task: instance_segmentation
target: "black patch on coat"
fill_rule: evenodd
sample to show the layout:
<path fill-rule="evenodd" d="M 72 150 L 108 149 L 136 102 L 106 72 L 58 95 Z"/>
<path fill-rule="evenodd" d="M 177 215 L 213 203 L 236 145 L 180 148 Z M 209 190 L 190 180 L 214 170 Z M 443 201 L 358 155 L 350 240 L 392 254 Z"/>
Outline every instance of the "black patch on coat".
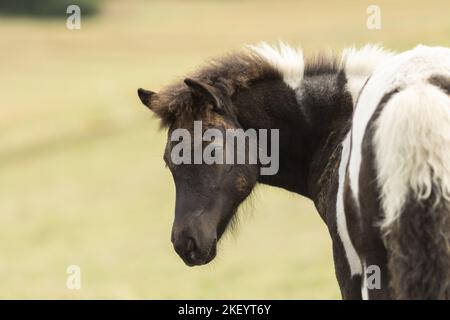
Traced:
<path fill-rule="evenodd" d="M 434 186 L 431 196 L 426 200 L 418 201 L 413 191 L 410 190 L 407 200 L 398 219 L 393 222 L 384 238 L 385 243 L 388 250 L 389 262 L 389 269 L 392 275 L 390 284 L 394 299 L 450 299 L 450 208 L 447 202 L 437 198 L 438 193 Z"/>
<path fill-rule="evenodd" d="M 438 87 L 444 91 L 448 95 L 450 95 L 450 77 L 442 75 L 433 75 L 428 79 L 429 83 L 430 83 Z"/>

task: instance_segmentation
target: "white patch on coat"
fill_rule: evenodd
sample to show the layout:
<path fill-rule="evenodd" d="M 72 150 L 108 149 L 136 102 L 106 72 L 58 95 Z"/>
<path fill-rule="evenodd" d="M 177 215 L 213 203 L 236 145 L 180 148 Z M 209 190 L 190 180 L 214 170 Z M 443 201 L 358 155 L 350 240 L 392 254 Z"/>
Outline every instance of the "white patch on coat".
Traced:
<path fill-rule="evenodd" d="M 369 296 L 367 280 L 367 270 L 365 262 L 363 264 L 362 284 L 361 287 L 361 291 L 362 299 L 365 300 L 369 300 Z"/>
<path fill-rule="evenodd" d="M 272 46 L 264 42 L 263 42 L 255 46 L 249 46 L 249 48 L 270 64 L 283 75 L 283 80 L 288 86 L 294 90 L 300 86 L 303 78 L 304 70 L 304 60 L 302 51 L 299 49 L 295 49 L 283 42 L 279 42 L 277 46 Z"/>
<path fill-rule="evenodd" d="M 441 47 L 435 47 L 417 46 L 416 48 L 399 54 L 387 60 L 377 67 L 370 78 L 365 87 L 360 94 L 358 102 L 354 112 L 351 132 L 352 146 L 348 168 L 349 172 L 350 186 L 358 208 L 359 206 L 359 178 L 361 163 L 362 141 L 368 124 L 380 101 L 385 94 L 397 88 L 405 88 L 414 84 L 426 83 L 432 75 L 442 74 L 446 75 L 450 73 L 450 49 Z M 404 135 L 404 133 L 397 130 L 393 130 L 385 137 L 383 142 L 378 139 L 377 148 L 378 152 L 383 152 L 384 144 L 389 142 L 396 135 Z M 412 119 L 413 123 L 419 122 L 416 118 Z M 395 154 L 399 154 L 399 151 L 389 151 Z M 401 117 L 409 117 L 407 113 Z M 384 172 L 385 169 L 379 168 Z"/>
<path fill-rule="evenodd" d="M 398 218 L 407 199 L 408 194 L 411 190 L 417 200 L 428 199 L 434 191 L 438 199 L 442 197 L 450 203 L 450 97 L 440 89 L 433 85 L 419 82 L 409 86 L 393 96 L 383 109 L 376 123 L 376 129 L 374 137 L 375 156 L 378 179 L 381 192 L 382 206 L 385 216 L 381 226 L 386 229 L 392 222 Z M 448 61 L 449 73 L 447 73 L 450 80 L 450 51 Z"/>
<path fill-rule="evenodd" d="M 346 168 L 348 162 L 350 151 L 350 134 L 347 134 L 342 144 L 342 149 L 341 158 L 338 171 L 339 178 L 337 196 L 336 207 L 337 229 L 340 238 L 342 242 L 350 269 L 351 277 L 362 273 L 361 261 L 350 239 L 346 219 L 344 207 L 344 188 Z"/>
<path fill-rule="evenodd" d="M 368 44 L 363 47 L 358 49 L 354 47 L 344 49 L 342 53 L 342 64 L 343 64 L 347 79 L 347 88 L 351 94 L 353 99 L 353 103 L 355 104 L 362 88 L 370 75 L 371 75 L 375 68 L 394 56 L 394 53 L 386 50 L 380 46 L 372 44 Z"/>

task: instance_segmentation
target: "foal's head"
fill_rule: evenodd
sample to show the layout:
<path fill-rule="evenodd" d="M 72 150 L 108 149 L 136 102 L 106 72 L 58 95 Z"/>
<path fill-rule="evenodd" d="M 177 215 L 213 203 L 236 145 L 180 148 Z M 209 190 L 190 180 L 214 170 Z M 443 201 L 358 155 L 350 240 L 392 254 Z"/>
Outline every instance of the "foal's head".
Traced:
<path fill-rule="evenodd" d="M 235 214 L 238 207 L 250 193 L 257 181 L 259 172 L 257 164 L 241 164 L 217 163 L 207 164 L 204 160 L 195 165 L 194 153 L 208 154 L 214 157 L 228 154 L 227 145 L 218 139 L 211 138 L 211 142 L 206 141 L 194 142 L 194 121 L 202 121 L 201 135 L 208 129 L 214 129 L 218 136 L 220 132 L 225 137 L 225 130 L 241 128 L 234 114 L 232 101 L 226 83 L 212 83 L 209 79 L 186 79 L 181 83 L 167 88 L 158 94 L 144 89 L 138 89 L 139 99 L 159 117 L 163 126 L 168 129 L 168 138 L 164 153 L 164 161 L 171 172 L 175 183 L 176 191 L 175 220 L 173 224 L 171 240 L 176 251 L 188 266 L 207 264 L 215 257 L 217 243 Z M 179 151 L 179 138 L 185 134 L 191 137 L 184 149 Z M 189 160 L 180 163 L 178 157 Z"/>
<path fill-rule="evenodd" d="M 353 110 L 352 105 L 366 79 L 378 62 L 389 56 L 378 47 L 368 46 L 360 50 L 350 49 L 345 51 L 341 57 L 335 56 L 304 62 L 302 52 L 282 44 L 278 49 L 264 43 L 247 51 L 226 56 L 203 68 L 192 77 L 156 93 L 141 89 L 137 90 L 141 101 L 160 118 L 163 127 L 168 129 L 168 138 L 164 154 L 164 159 L 173 176 L 176 188 L 176 202 L 172 238 L 175 250 L 189 266 L 209 263 L 215 256 L 217 242 L 223 234 L 242 202 L 251 192 L 257 181 L 280 187 L 308 196 L 316 192 L 316 186 L 327 161 L 317 156 L 326 148 L 334 150 L 332 142 L 338 139 Z M 246 143 L 243 149 L 237 145 L 230 146 L 227 131 L 243 128 L 280 130 L 280 140 L 266 145 L 259 140 L 257 162 L 251 161 L 254 149 Z M 266 161 L 260 152 L 265 149 L 278 154 L 278 146 L 281 155 L 280 172 L 267 173 Z M 227 158 L 223 163 L 210 164 L 204 158 L 205 154 Z M 206 135 L 198 141 L 194 133 Z M 227 155 L 231 153 L 235 161 L 229 162 Z M 202 121 L 201 130 L 196 125 L 197 121 Z M 243 157 L 245 161 L 236 161 L 236 157 Z M 180 140 L 184 141 L 184 147 L 180 148 Z M 226 141 L 219 139 L 220 134 Z M 209 139 L 205 139 L 209 130 Z M 214 136 L 209 129 L 214 129 Z M 324 157 L 331 153 L 325 152 Z"/>

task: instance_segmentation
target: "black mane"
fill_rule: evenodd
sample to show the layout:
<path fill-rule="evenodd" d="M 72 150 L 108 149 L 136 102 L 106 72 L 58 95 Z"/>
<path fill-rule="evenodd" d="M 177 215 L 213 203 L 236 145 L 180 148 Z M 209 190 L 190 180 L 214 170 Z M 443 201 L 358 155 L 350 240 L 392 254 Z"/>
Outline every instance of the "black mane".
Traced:
<path fill-rule="evenodd" d="M 207 64 L 188 76 L 190 78 L 199 80 L 209 85 L 217 87 L 226 95 L 231 96 L 240 90 L 248 88 L 252 83 L 271 80 L 280 80 L 284 77 L 279 70 L 258 53 L 250 49 L 246 49 L 241 51 L 227 54 L 223 56 L 210 60 Z M 162 127 L 168 127 L 177 120 L 183 122 L 192 119 L 193 109 L 193 100 L 189 88 L 181 81 L 164 88 L 157 94 L 151 100 L 152 108 L 160 118 Z M 343 70 L 340 56 L 336 54 L 318 54 L 307 59 L 304 68 L 304 77 L 326 74 L 337 74 Z"/>
<path fill-rule="evenodd" d="M 339 55 L 334 53 L 320 53 L 315 55 L 311 56 L 306 60 L 304 72 L 304 76 L 312 76 L 326 74 L 336 74 L 342 72 L 344 67 Z"/>

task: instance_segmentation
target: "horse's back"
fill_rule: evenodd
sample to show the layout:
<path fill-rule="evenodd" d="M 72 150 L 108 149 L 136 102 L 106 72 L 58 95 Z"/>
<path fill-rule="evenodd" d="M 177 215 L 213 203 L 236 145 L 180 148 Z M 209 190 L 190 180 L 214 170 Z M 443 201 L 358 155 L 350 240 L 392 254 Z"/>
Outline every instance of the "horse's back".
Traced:
<path fill-rule="evenodd" d="M 439 76 L 450 79 L 450 49 L 442 47 L 429 47 L 420 45 L 413 49 L 399 54 L 386 61 L 375 70 L 361 92 L 355 108 L 352 124 L 352 147 L 349 168 L 349 180 L 352 190 L 357 200 L 359 192 L 359 173 L 361 162 L 363 139 L 369 127 L 370 122 L 375 120 L 373 117 L 376 112 L 385 101 L 387 96 L 396 91 L 415 84 L 417 85 L 429 83 L 433 77 Z"/>
<path fill-rule="evenodd" d="M 390 286 L 392 290 L 371 291 L 370 297 L 425 298 L 447 298 L 450 285 L 450 254 L 446 246 L 450 240 L 450 203 L 450 167 L 447 162 L 450 158 L 450 48 L 418 46 L 414 49 L 397 55 L 375 71 L 360 94 L 353 118 L 351 150 L 347 176 L 354 205 L 345 209 L 356 211 L 352 216 L 359 221 L 361 228 L 353 237 L 362 259 L 364 266 L 379 265 L 384 276 L 383 286 Z M 429 270 L 424 281 L 424 269 Z"/>

